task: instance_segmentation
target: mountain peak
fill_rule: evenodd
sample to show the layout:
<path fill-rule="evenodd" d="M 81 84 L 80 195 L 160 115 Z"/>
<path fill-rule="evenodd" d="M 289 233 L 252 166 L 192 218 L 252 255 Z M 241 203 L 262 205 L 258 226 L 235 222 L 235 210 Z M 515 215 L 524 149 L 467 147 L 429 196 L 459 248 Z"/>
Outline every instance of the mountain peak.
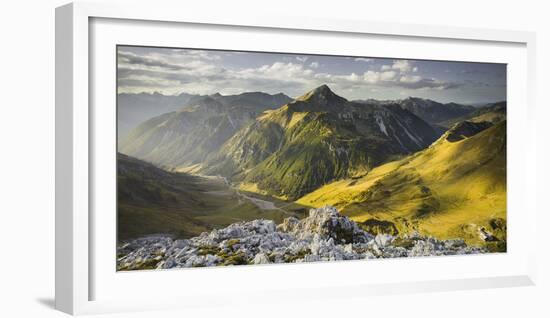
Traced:
<path fill-rule="evenodd" d="M 325 84 L 324 84 L 314 89 L 302 96 L 297 99 L 303 101 L 326 102 L 345 102 L 345 99 L 337 95 Z"/>
<path fill-rule="evenodd" d="M 309 93 L 312 95 L 321 96 L 327 98 L 337 97 L 337 95 L 330 89 L 328 85 L 324 84 L 316 88 Z"/>

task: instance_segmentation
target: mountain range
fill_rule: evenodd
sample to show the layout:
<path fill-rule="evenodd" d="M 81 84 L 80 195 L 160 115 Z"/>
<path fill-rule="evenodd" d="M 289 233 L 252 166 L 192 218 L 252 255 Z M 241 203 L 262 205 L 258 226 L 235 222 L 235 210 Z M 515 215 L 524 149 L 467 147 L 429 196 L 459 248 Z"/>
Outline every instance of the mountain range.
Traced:
<path fill-rule="evenodd" d="M 291 100 L 288 96 L 281 94 L 272 95 L 256 92 L 236 95 L 224 96 L 217 94 L 206 96 L 193 96 L 185 104 L 176 111 L 169 112 L 152 118 L 140 124 L 126 135 L 119 143 L 119 151 L 161 166 L 177 167 L 193 165 L 204 161 L 207 155 L 218 150 L 224 142 L 246 124 L 253 120 L 265 110 L 277 107 Z"/>
<path fill-rule="evenodd" d="M 405 99 L 395 100 L 376 100 L 372 99 L 362 100 L 357 100 L 356 102 L 367 104 L 377 104 L 381 105 L 390 104 L 398 104 L 403 108 L 413 113 L 427 122 L 431 124 L 437 124 L 444 121 L 466 115 L 467 114 L 476 110 L 476 107 L 469 105 L 465 105 L 452 102 L 450 103 L 441 103 L 433 100 L 416 97 L 409 97 Z"/>
<path fill-rule="evenodd" d="M 390 159 L 423 149 L 437 139 L 437 134 L 431 126 L 410 112 L 401 108 L 397 105 L 385 105 L 361 104 L 349 101 L 333 93 L 328 86 L 323 85 L 279 108 L 265 113 L 239 131 L 223 145 L 221 149 L 207 160 L 199 171 L 206 174 L 222 175 L 236 182 L 242 182 L 246 189 L 253 187 L 258 191 L 274 196 L 292 200 L 312 191 L 322 185 L 335 179 L 364 174 L 374 167 Z"/>
<path fill-rule="evenodd" d="M 281 220 L 283 215 L 293 214 L 300 217 L 307 207 L 336 206 L 339 211 L 371 231 L 393 234 L 415 231 L 441 238 L 461 237 L 473 244 L 494 244 L 493 249 L 501 251 L 506 238 L 506 101 L 479 107 L 414 98 L 392 101 L 363 100 L 350 101 L 336 94 L 325 84 L 295 99 L 282 94 L 273 95 L 257 92 L 225 96 L 218 94 L 201 96 L 183 95 L 170 98 L 164 105 L 167 112 L 154 114 L 131 129 L 119 141 L 119 224 L 136 224 L 120 230 L 125 238 L 151 233 L 168 232 L 187 237 L 240 220 L 253 220 L 261 214 L 270 219 Z M 487 242 L 480 233 L 480 227 L 494 239 Z"/>

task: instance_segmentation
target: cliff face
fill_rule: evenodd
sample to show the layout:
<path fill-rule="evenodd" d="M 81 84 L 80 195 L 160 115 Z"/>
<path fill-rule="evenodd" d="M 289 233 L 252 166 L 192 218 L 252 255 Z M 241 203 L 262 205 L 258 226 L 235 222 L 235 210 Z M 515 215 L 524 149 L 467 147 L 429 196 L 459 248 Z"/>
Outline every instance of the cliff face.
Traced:
<path fill-rule="evenodd" d="M 488 252 L 484 249 L 468 246 L 461 240 L 439 240 L 418 235 L 393 236 L 388 234 L 379 234 L 375 236 L 363 230 L 358 224 L 346 217 L 339 214 L 335 208 L 329 206 L 310 210 L 309 216 L 301 220 L 291 217 L 277 226 L 273 221 L 260 219 L 247 222 L 234 223 L 225 228 L 203 233 L 199 236 L 186 240 L 174 240 L 166 236 L 149 236 L 124 243 L 118 246 L 117 270 L 160 269 L 191 267 L 302 262 L 347 260 L 382 258 L 472 254 Z"/>

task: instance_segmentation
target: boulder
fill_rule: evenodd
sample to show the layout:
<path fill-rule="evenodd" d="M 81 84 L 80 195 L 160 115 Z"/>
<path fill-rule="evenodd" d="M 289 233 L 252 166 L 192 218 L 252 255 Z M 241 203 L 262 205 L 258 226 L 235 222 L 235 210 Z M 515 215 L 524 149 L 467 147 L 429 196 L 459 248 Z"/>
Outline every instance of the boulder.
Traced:
<path fill-rule="evenodd" d="M 381 248 L 383 248 L 389 245 L 393 240 L 393 236 L 392 236 L 388 234 L 378 234 L 375 238 L 374 240 L 377 246 Z"/>
<path fill-rule="evenodd" d="M 192 256 L 188 258 L 185 264 L 186 267 L 197 267 L 204 266 L 205 264 L 205 257 L 200 255 L 192 255 Z"/>
<path fill-rule="evenodd" d="M 269 259 L 266 254 L 262 253 L 257 253 L 253 260 L 254 265 L 255 264 L 266 264 L 270 263 L 269 260 Z"/>
<path fill-rule="evenodd" d="M 498 241 L 498 239 L 490 232 L 483 227 L 480 227 L 478 230 L 480 238 L 485 241 L 488 242 Z"/>
<path fill-rule="evenodd" d="M 348 218 L 339 214 L 336 208 L 328 206 L 316 209 L 310 209 L 308 217 L 293 225 L 292 233 L 303 236 L 304 233 L 314 233 L 322 235 L 323 237 L 332 238 L 338 243 L 367 242 L 372 236 L 364 231 L 354 222 Z"/>
<path fill-rule="evenodd" d="M 205 256 L 205 258 L 204 262 L 206 266 L 214 266 L 221 262 L 221 258 L 217 256 L 208 254 L 208 255 Z"/>
<path fill-rule="evenodd" d="M 282 223 L 277 226 L 277 230 L 283 232 L 289 232 L 293 231 L 295 226 L 299 223 L 299 219 L 298 219 L 295 217 L 290 217 L 285 219 L 284 219 Z"/>

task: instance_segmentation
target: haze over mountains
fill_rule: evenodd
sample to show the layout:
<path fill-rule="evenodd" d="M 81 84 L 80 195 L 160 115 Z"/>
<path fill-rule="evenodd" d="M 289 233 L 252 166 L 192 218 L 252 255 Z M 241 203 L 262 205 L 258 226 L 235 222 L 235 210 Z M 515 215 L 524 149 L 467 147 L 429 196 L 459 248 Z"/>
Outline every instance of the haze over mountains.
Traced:
<path fill-rule="evenodd" d="M 125 136 L 128 132 L 139 124 L 153 117 L 179 109 L 183 105 L 190 101 L 195 95 L 183 93 L 176 95 L 165 95 L 158 93 L 151 94 L 147 93 L 130 94 L 128 93 L 122 93 L 117 95 L 117 100 L 118 138 Z"/>
<path fill-rule="evenodd" d="M 357 222 L 376 222 L 379 229 L 402 232 L 415 230 L 447 238 L 458 235 L 474 243 L 480 242 L 477 232 L 480 227 L 493 231 L 496 239 L 505 241 L 502 225 L 490 227 L 505 220 L 505 188 L 506 101 L 477 108 L 453 103 L 444 104 L 425 99 L 414 98 L 392 101 L 361 100 L 350 101 L 336 94 L 326 85 L 322 85 L 295 99 L 282 94 L 273 95 L 255 92 L 224 96 L 218 94 L 201 96 L 183 94 L 170 97 L 158 94 L 158 104 L 154 94 L 126 94 L 119 99 L 119 130 L 119 170 L 123 167 L 122 176 L 154 175 L 153 181 L 142 189 L 132 187 L 131 182 L 119 183 L 119 192 L 124 194 L 126 209 L 122 217 L 135 218 L 146 228 L 150 217 L 155 218 L 150 233 L 158 233 L 163 221 L 149 208 L 154 207 L 170 221 L 182 215 L 178 226 L 170 226 L 168 232 L 192 234 L 231 223 L 231 218 L 242 220 L 257 218 L 263 209 L 250 203 L 256 198 L 271 198 L 277 203 L 267 210 L 277 221 L 286 213 L 301 214 L 303 208 L 333 205 Z M 222 215 L 223 205 L 230 206 L 236 214 Z M 127 237 L 149 233 L 124 229 Z M 139 115 L 123 115 L 132 112 L 132 107 L 142 110 Z M 191 201 L 177 204 L 186 195 Z M 217 182 L 203 176 L 219 176 Z M 149 105 L 160 105 L 154 112 Z M 125 125 L 135 125 L 128 130 Z M 225 180 L 225 187 L 218 180 Z"/>
<path fill-rule="evenodd" d="M 156 116 L 141 123 L 120 140 L 119 151 L 156 164 L 174 167 L 197 164 L 204 160 L 208 154 L 219 149 L 222 144 L 238 130 L 265 110 L 277 107 L 291 100 L 288 96 L 281 94 L 272 95 L 257 92 L 228 96 L 223 96 L 218 94 L 207 96 L 191 96 L 184 106 L 180 106 L 177 110 Z"/>
<path fill-rule="evenodd" d="M 154 117 L 171 112 L 177 111 L 202 98 L 210 96 L 217 99 L 221 99 L 225 102 L 230 102 L 236 107 L 240 101 L 248 104 L 252 103 L 256 106 L 266 104 L 262 107 L 273 108 L 283 105 L 293 99 L 281 93 L 272 95 L 256 92 L 222 96 L 218 93 L 211 95 L 203 95 L 183 93 L 175 95 L 166 95 L 156 92 L 154 93 L 121 93 L 117 95 L 118 121 L 118 136 L 119 141 L 138 125 Z M 389 104 L 398 104 L 410 111 L 427 122 L 436 125 L 447 120 L 463 116 L 479 108 L 483 109 L 487 104 L 466 105 L 455 103 L 440 103 L 432 100 L 414 97 L 398 100 L 378 100 L 374 99 L 352 100 L 357 103 L 382 105 Z M 262 95 L 276 96 L 271 107 L 269 100 L 262 101 Z"/>
<path fill-rule="evenodd" d="M 223 96 L 219 94 L 207 95 L 202 95 L 182 93 L 175 95 L 165 95 L 156 93 L 140 93 L 136 94 L 126 93 L 117 94 L 118 122 L 118 138 L 120 139 L 125 136 L 134 128 L 138 125 L 154 117 L 164 114 L 180 110 L 185 107 L 192 107 L 201 104 L 202 100 L 209 98 L 215 99 L 227 107 L 232 107 L 236 106 L 257 108 L 278 106 L 292 100 L 282 93 L 273 95 L 257 92 L 252 92 L 229 96 Z"/>

